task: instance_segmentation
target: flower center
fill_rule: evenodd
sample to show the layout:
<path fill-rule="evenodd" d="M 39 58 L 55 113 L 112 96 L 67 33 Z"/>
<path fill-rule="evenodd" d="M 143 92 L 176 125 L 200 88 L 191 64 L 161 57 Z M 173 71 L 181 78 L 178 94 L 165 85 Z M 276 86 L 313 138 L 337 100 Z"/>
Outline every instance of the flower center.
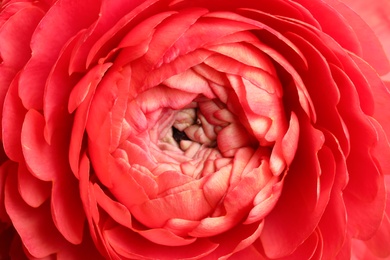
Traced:
<path fill-rule="evenodd" d="M 197 179 L 219 169 L 214 166 L 219 165 L 216 161 L 226 159 L 220 166 L 230 163 L 239 148 L 250 147 L 254 148 L 258 146 L 258 142 L 243 126 L 236 115 L 235 115 L 227 109 L 226 105 L 217 100 L 212 100 L 200 98 L 180 110 L 166 109 L 161 113 L 159 118 L 149 133 L 152 141 L 156 147 L 151 151 L 158 164 L 158 168 L 176 170 L 178 170 Z"/>

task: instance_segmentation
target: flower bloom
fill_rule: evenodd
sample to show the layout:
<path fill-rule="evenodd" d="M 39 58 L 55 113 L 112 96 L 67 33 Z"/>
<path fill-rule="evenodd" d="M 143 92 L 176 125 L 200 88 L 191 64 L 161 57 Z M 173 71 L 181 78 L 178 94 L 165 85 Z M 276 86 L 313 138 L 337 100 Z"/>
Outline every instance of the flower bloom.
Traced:
<path fill-rule="evenodd" d="M 369 27 L 347 6 L 337 0 L 208 1 L 204 0 L 134 0 L 34 1 L 2 1 L 0 19 L 0 103 L 2 148 L 0 175 L 0 256 L 38 258 L 79 259 L 347 259 L 353 257 L 385 257 L 390 255 L 390 206 L 386 207 L 386 181 L 390 186 L 390 148 L 387 135 L 390 131 L 390 94 L 381 76 L 390 70 L 389 63 L 379 41 Z"/>

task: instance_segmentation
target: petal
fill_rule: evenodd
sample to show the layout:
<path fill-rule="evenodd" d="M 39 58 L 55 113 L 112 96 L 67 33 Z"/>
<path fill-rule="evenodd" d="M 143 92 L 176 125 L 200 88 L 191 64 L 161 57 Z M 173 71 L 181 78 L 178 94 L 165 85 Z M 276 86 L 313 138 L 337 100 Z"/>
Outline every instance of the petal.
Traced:
<path fill-rule="evenodd" d="M 179 218 L 191 220 L 199 220 L 208 215 L 212 209 L 205 198 L 202 190 L 189 190 L 173 194 L 168 195 L 164 197 L 146 201 L 145 203 L 131 207 L 131 212 L 140 222 L 149 227 L 162 227 L 169 218 Z"/>
<path fill-rule="evenodd" d="M 43 104 L 44 115 L 46 123 L 45 130 L 45 138 L 50 143 L 55 130 L 60 129 L 65 132 L 64 128 L 69 128 L 72 120 L 66 108 L 68 104 L 69 96 L 73 88 L 80 79 L 80 75 L 74 75 L 70 76 L 67 71 L 69 64 L 68 60 L 76 41 L 83 35 L 79 33 L 71 40 L 64 47 L 61 51 L 58 59 L 54 65 L 47 79 L 46 86 L 44 91 Z"/>
<path fill-rule="evenodd" d="M 2 118 L 2 138 L 4 150 L 9 158 L 15 161 L 22 161 L 23 159 L 22 146 L 20 141 L 21 137 L 22 127 L 26 111 L 22 104 L 20 99 L 18 96 L 18 77 L 16 77 L 9 87 L 9 89 L 6 97 L 4 103 Z"/>
<path fill-rule="evenodd" d="M 78 194 L 77 184 L 76 180 L 70 170 L 67 161 L 66 140 L 61 136 L 54 136 L 52 145 L 47 144 L 43 136 L 44 122 L 43 116 L 38 112 L 34 110 L 30 110 L 27 114 L 23 125 L 21 142 L 22 142 L 23 151 L 27 166 L 34 177 L 44 181 L 53 181 L 52 198 L 51 204 L 52 208 L 53 219 L 57 227 L 64 236 L 71 242 L 75 244 L 80 243 L 83 230 L 83 222 L 84 216 Z"/>
<path fill-rule="evenodd" d="M 328 152 L 333 154 L 336 164 L 336 177 L 329 203 L 324 213 L 318 226 L 322 235 L 323 241 L 323 252 L 322 257 L 325 259 L 334 259 L 346 241 L 347 231 L 347 211 L 344 203 L 344 199 L 341 191 L 344 190 L 348 179 L 345 158 L 335 137 L 330 134 L 325 133 L 326 137 L 326 144 L 329 148 Z M 328 227 L 332 225 L 332 229 Z"/>
<path fill-rule="evenodd" d="M 51 183 L 42 181 L 34 177 L 28 170 L 24 164 L 20 163 L 18 169 L 18 177 L 19 191 L 21 196 L 26 203 L 30 206 L 35 208 L 41 205 L 48 199 L 51 194 Z"/>
<path fill-rule="evenodd" d="M 108 249 L 102 241 L 101 233 L 99 229 L 97 224 L 100 220 L 99 210 L 96 199 L 94 186 L 90 180 L 90 163 L 89 159 L 85 153 L 81 156 L 80 165 L 80 178 L 79 183 L 80 191 L 80 197 L 89 226 L 89 232 L 92 239 L 96 247 L 106 259 L 108 254 Z"/>
<path fill-rule="evenodd" d="M 45 181 L 51 181 L 61 176 L 66 176 L 67 172 L 67 164 L 66 149 L 67 145 L 63 146 L 61 144 L 66 144 L 66 140 L 56 140 L 54 144 L 50 145 L 46 142 L 43 135 L 45 122 L 43 116 L 38 112 L 34 110 L 27 111 L 26 117 L 23 123 L 22 133 L 21 139 L 24 157 L 27 165 L 32 174 L 38 178 Z"/>
<path fill-rule="evenodd" d="M 311 126 L 302 115 L 300 125 L 301 130 L 297 153 L 285 179 L 283 188 L 283 192 L 278 202 L 275 207 L 265 219 L 265 225 L 261 237 L 265 253 L 269 257 L 281 257 L 291 254 L 302 242 L 308 238 L 318 224 L 328 202 L 334 178 L 335 171 L 334 162 L 328 152 L 321 150 L 324 142 L 324 137 L 322 133 Z M 288 214 L 293 211 L 295 214 Z M 278 240 L 278 244 L 273 242 Z"/>
<path fill-rule="evenodd" d="M 101 3 L 99 14 L 94 24 L 91 25 L 84 34 L 84 37 L 79 40 L 73 51 L 70 62 L 69 70 L 69 74 L 72 74 L 72 72 L 84 71 L 87 67 L 87 59 L 88 55 L 91 51 L 91 48 L 99 38 L 117 23 L 122 17 L 136 6 L 139 5 L 140 1 L 113 2 L 105 0 L 102 0 Z M 95 3 L 96 7 L 99 7 L 98 4 Z"/>
<path fill-rule="evenodd" d="M 347 159 L 347 164 L 349 175 L 349 182 L 344 192 L 344 198 L 348 214 L 348 219 L 349 231 L 358 238 L 363 239 L 367 239 L 371 237 L 380 223 L 382 217 L 385 204 L 385 190 L 383 178 L 374 160 L 371 155 L 372 148 L 376 145 L 377 139 L 377 132 L 367 116 L 361 110 L 358 106 L 359 103 L 356 91 L 349 78 L 347 78 L 344 72 L 339 69 L 333 71 L 334 78 L 339 86 L 341 97 L 340 103 L 338 107 L 347 126 L 351 126 L 350 132 L 351 151 Z M 370 213 L 366 212 L 369 208 Z"/>
<path fill-rule="evenodd" d="M 10 222 L 9 216 L 8 215 L 5 209 L 5 202 L 4 198 L 6 182 L 7 177 L 8 173 L 16 174 L 15 173 L 15 168 L 16 168 L 11 161 L 7 161 L 9 162 L 3 163 L 0 167 L 0 223 L 7 223 Z M 0 225 L 0 226 L 0 233 L 1 235 L 4 230 L 3 224 Z"/>
<path fill-rule="evenodd" d="M 82 241 L 83 232 L 84 228 L 85 216 L 79 194 L 78 183 L 75 179 L 73 175 L 71 175 L 70 178 L 65 178 L 54 181 L 53 186 L 51 199 L 51 210 L 54 222 L 56 226 L 63 236 L 70 242 L 74 244 L 80 244 Z"/>
<path fill-rule="evenodd" d="M 387 47 L 390 46 L 390 22 L 388 18 L 390 15 L 390 3 L 385 0 L 377 0 L 370 3 L 363 0 L 340 0 L 344 3 L 358 14 L 371 28 L 379 39 L 386 54 L 388 59 L 390 59 L 390 49 Z M 372 59 L 379 59 L 380 62 L 383 55 L 372 56 Z M 381 51 L 380 49 L 369 46 L 369 50 L 374 51 Z M 367 37 L 366 41 L 375 41 L 372 37 Z M 372 62 L 371 58 L 366 61 Z M 359 23 L 351 23 L 357 25 Z M 366 30 L 366 27 L 361 28 Z M 374 66 L 376 69 L 378 67 Z M 365 56 L 362 58 L 366 58 Z"/>
<path fill-rule="evenodd" d="M 78 106 L 74 119 L 74 123 L 73 124 L 69 150 L 69 160 L 71 168 L 73 172 L 77 176 L 79 166 L 80 154 L 81 149 L 87 122 L 88 115 L 91 103 L 92 98 L 95 92 L 95 88 L 96 88 L 99 81 L 98 75 L 102 75 L 104 68 L 108 69 L 109 65 L 107 63 L 105 66 L 101 65 L 96 66 L 96 72 L 94 69 L 90 70 L 98 74 L 91 75 L 91 78 L 85 80 L 81 80 L 76 86 L 71 93 L 71 97 L 69 98 L 68 109 L 71 108 L 70 112 Z M 90 86 L 90 80 L 93 80 Z"/>
<path fill-rule="evenodd" d="M 7 179 L 5 193 L 5 204 L 7 212 L 10 217 L 15 228 L 22 239 L 23 244 L 31 255 L 38 258 L 48 257 L 50 255 L 60 250 L 66 242 L 62 236 L 57 230 L 51 218 L 50 211 L 50 205 L 48 201 L 38 208 L 32 208 L 25 203 L 18 193 L 17 182 L 17 175 L 15 171 L 15 174 L 9 174 Z"/>
<path fill-rule="evenodd" d="M 370 28 L 360 19 L 360 17 L 338 1 L 330 0 L 323 2 L 319 1 L 299 0 L 298 2 L 306 6 L 320 23 L 324 31 L 330 35 L 339 42 L 342 46 L 369 61 L 373 64 L 380 73 L 384 74 L 390 70 L 390 65 L 377 38 Z"/>
<path fill-rule="evenodd" d="M 308 70 L 299 72 L 306 86 L 314 105 L 317 116 L 316 124 L 328 130 L 334 134 L 338 140 L 345 153 L 348 154 L 349 150 L 349 144 L 348 135 L 345 130 L 342 117 L 337 108 L 340 98 L 338 87 L 332 76 L 331 70 L 329 66 L 329 62 L 318 49 L 304 38 L 295 34 L 290 36 L 291 40 L 296 44 L 307 57 L 311 57 L 308 60 Z"/>
<path fill-rule="evenodd" d="M 117 252 L 120 258 L 130 258 L 128 259 L 137 258 L 166 259 L 199 259 L 209 254 L 218 247 L 218 244 L 212 242 L 206 239 L 199 239 L 187 246 L 178 246 L 173 249 L 172 247 L 152 244 L 146 239 L 131 230 L 127 230 L 120 227 L 117 227 L 104 231 L 107 241 L 112 248 Z"/>
<path fill-rule="evenodd" d="M 31 56 L 30 43 L 31 37 L 39 21 L 40 21 L 44 14 L 43 10 L 35 6 L 26 6 L 9 18 L 2 26 L 0 30 L 0 37 L 3 41 L 0 45 L 0 52 L 3 62 L 2 66 L 6 65 L 15 69 L 18 70 L 22 68 Z"/>
<path fill-rule="evenodd" d="M 252 245 L 259 237 L 261 233 L 263 226 L 263 222 L 259 223 L 248 225 L 239 225 L 232 229 L 227 232 L 212 238 L 213 242 L 219 243 L 219 247 L 213 252 L 209 255 L 211 259 L 229 259 L 235 253 L 245 249 Z"/>
<path fill-rule="evenodd" d="M 0 45 L 0 56 L 2 61 L 0 65 L 0 104 L 4 104 L 4 99 L 10 84 L 16 73 L 16 72 L 22 68 L 31 56 L 30 44 L 31 36 L 37 25 L 43 15 L 43 11 L 39 7 L 27 5 L 19 10 L 7 20 L 5 22 L 0 29 L 0 39 L 2 39 Z M 0 115 L 3 111 L 3 106 L 0 106 Z M 3 8 L 2 14 L 6 12 Z"/>
<path fill-rule="evenodd" d="M 48 76 L 53 65 L 56 60 L 59 53 L 67 41 L 79 31 L 89 25 L 91 21 L 97 18 L 98 12 L 96 1 L 83 1 L 82 3 L 68 2 L 60 0 L 47 12 L 32 36 L 31 44 L 32 56 L 24 69 L 20 79 L 19 93 L 24 106 L 29 109 L 34 108 L 39 110 L 42 109 L 45 83 Z"/>

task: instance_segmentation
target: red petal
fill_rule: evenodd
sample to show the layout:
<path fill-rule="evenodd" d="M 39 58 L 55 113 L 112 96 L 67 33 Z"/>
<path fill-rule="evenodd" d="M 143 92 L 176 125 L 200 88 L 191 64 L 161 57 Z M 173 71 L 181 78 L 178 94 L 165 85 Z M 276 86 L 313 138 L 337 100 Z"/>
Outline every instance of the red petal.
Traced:
<path fill-rule="evenodd" d="M 168 259 L 199 259 L 209 254 L 218 247 L 218 244 L 211 242 L 206 239 L 199 239 L 189 245 L 176 247 L 172 251 L 173 247 L 159 245 L 152 243 L 146 239 L 130 230 L 123 229 L 121 226 L 104 231 L 104 233 L 110 246 L 117 252 L 120 258 L 144 258 L 159 259 L 163 258 Z"/>
<path fill-rule="evenodd" d="M 297 1 L 307 7 L 320 23 L 324 31 L 330 35 L 340 43 L 345 48 L 353 52 L 367 60 L 375 66 L 376 66 L 377 70 L 384 74 L 390 70 L 390 67 L 379 41 L 369 27 L 354 13 L 349 9 L 337 1 L 332 0 L 328 0 L 325 2 L 304 0 Z"/>
<path fill-rule="evenodd" d="M 21 142 L 20 143 L 22 127 L 26 111 L 23 106 L 18 96 L 18 78 L 17 76 L 10 86 L 5 100 L 4 102 L 2 118 L 2 133 L 4 150 L 9 158 L 15 161 L 23 161 L 23 156 Z"/>
<path fill-rule="evenodd" d="M 70 242 L 74 244 L 80 244 L 82 241 L 83 230 L 84 228 L 85 216 L 82 204 L 80 199 L 78 187 L 78 183 L 72 174 L 70 177 L 65 178 L 54 181 L 53 185 L 52 194 L 51 209 L 53 220 L 61 234 Z"/>
<path fill-rule="evenodd" d="M 390 90 L 380 78 L 378 75 L 369 64 L 357 57 L 353 56 L 352 57 L 367 81 L 370 86 L 373 96 L 375 104 L 375 111 L 372 116 L 376 120 L 380 123 L 383 128 L 385 133 L 387 133 L 389 139 L 390 129 L 390 102 L 389 104 L 390 96 Z M 380 160 L 380 162 L 386 163 L 388 160 Z M 390 165 L 389 167 L 383 167 L 383 169 L 390 169 Z M 386 157 L 386 153 L 383 153 L 383 156 Z M 386 144 L 386 141 L 382 142 Z"/>
<path fill-rule="evenodd" d="M 43 115 L 31 109 L 27 114 L 23 125 L 21 142 L 22 142 L 23 151 L 27 166 L 33 175 L 39 179 L 46 181 L 53 181 L 52 200 L 52 209 L 53 219 L 60 232 L 71 242 L 76 244 L 81 242 L 81 238 L 83 230 L 83 222 L 84 216 L 78 194 L 77 183 L 69 168 L 66 155 L 66 140 L 62 139 L 58 140 L 58 136 L 53 136 L 53 142 L 51 145 L 47 144 L 43 136 L 44 122 Z"/>
<path fill-rule="evenodd" d="M 0 38 L 2 39 L 2 43 L 0 46 L 0 51 L 3 62 L 1 65 L 3 67 L 4 65 L 18 70 L 22 68 L 31 56 L 30 43 L 31 37 L 38 23 L 45 13 L 39 8 L 35 6 L 26 6 L 9 18 L 3 25 L 0 30 Z"/>
<path fill-rule="evenodd" d="M 331 196 L 328 204 L 319 224 L 319 228 L 323 238 L 323 252 L 322 257 L 325 259 L 334 259 L 342 247 L 346 240 L 347 232 L 347 213 L 344 202 L 342 191 L 346 186 L 348 179 L 345 158 L 337 141 L 333 135 L 325 133 L 326 135 L 326 144 L 329 149 L 326 153 L 332 153 L 336 163 L 336 177 Z M 332 226 L 332 228 L 328 227 Z"/>
<path fill-rule="evenodd" d="M 26 203 L 30 206 L 35 208 L 41 205 L 49 198 L 51 191 L 51 183 L 42 181 L 34 177 L 28 170 L 24 164 L 20 163 L 18 169 L 18 177 L 19 191 L 21 196 Z"/>
<path fill-rule="evenodd" d="M 351 151 L 347 159 L 348 172 L 350 177 L 348 185 L 344 192 L 344 198 L 348 214 L 349 231 L 355 236 L 360 239 L 367 239 L 372 236 L 379 224 L 382 217 L 385 204 L 385 190 L 383 178 L 374 160 L 370 154 L 377 141 L 377 134 L 374 127 L 367 116 L 362 112 L 358 105 L 359 103 L 356 91 L 354 86 L 344 72 L 339 69 L 334 69 L 333 73 L 340 90 L 341 96 L 340 104 L 338 106 L 340 113 L 349 129 L 351 146 Z"/>
<path fill-rule="evenodd" d="M 92 25 L 85 31 L 84 36 L 77 44 L 73 51 L 70 63 L 69 70 L 70 75 L 71 73 L 77 71 L 84 71 L 87 67 L 87 57 L 92 47 L 98 40 L 101 36 L 114 26 L 117 21 L 141 2 L 142 1 L 137 0 L 137 1 L 114 2 L 107 0 L 103 0 L 100 7 L 99 15 L 97 19 L 93 25 Z M 96 7 L 99 5 L 95 3 Z"/>
<path fill-rule="evenodd" d="M 9 217 L 5 209 L 5 202 L 4 198 L 5 190 L 6 180 L 8 173 L 15 174 L 16 170 L 15 168 L 16 168 L 11 161 L 7 161 L 9 162 L 3 163 L 0 167 L 0 223 L 9 223 L 10 221 Z M 0 238 L 5 227 L 3 225 L 0 225 Z M 1 249 L 0 252 L 2 251 Z M 1 257 L 1 252 L 0 255 Z"/>
<path fill-rule="evenodd" d="M 70 127 L 72 122 L 67 108 L 68 104 L 69 96 L 73 88 L 80 79 L 80 75 L 74 75 L 70 76 L 68 72 L 69 62 L 69 57 L 77 40 L 82 36 L 79 32 L 70 42 L 65 45 L 51 71 L 48 77 L 44 93 L 43 104 L 44 115 L 46 123 L 45 130 L 45 139 L 50 143 L 53 135 L 55 131 L 61 129 L 62 132 L 68 132 L 66 129 Z"/>
<path fill-rule="evenodd" d="M 377 0 L 370 3 L 363 0 L 340 0 L 343 2 L 355 11 L 371 28 L 369 28 L 354 14 L 344 6 L 333 1 L 331 3 L 337 11 L 349 20 L 353 28 L 356 32 L 363 46 L 363 58 L 373 65 L 374 68 L 380 73 L 384 74 L 385 72 L 390 70 L 389 61 L 386 61 L 386 55 L 387 55 L 387 59 L 390 59 L 390 49 L 387 47 L 390 46 L 390 22 L 388 18 L 390 15 L 390 3 L 385 0 Z M 371 31 L 372 30 L 379 39 L 380 43 L 377 40 Z M 383 50 L 387 54 L 384 55 Z"/>
<path fill-rule="evenodd" d="M 165 222 L 171 218 L 180 218 L 190 220 L 199 220 L 208 215 L 211 210 L 211 206 L 207 203 L 202 190 L 189 190 L 173 194 L 147 201 L 140 205 L 136 205 L 131 208 L 131 212 L 140 222 L 149 227 L 162 227 L 165 223 Z"/>
<path fill-rule="evenodd" d="M 30 43 L 31 36 L 41 18 L 42 18 L 43 14 L 42 10 L 35 6 L 29 5 L 26 2 L 26 6 L 24 6 L 8 19 L 0 28 L 0 37 L 1 41 L 0 48 L 0 55 L 1 59 L 0 70 L 0 104 L 4 104 L 4 99 L 13 78 L 18 70 L 22 68 L 31 56 Z M 8 8 L 3 8 L 0 15 L 2 16 L 6 13 Z M 3 106 L 0 106 L 0 115 L 3 115 Z"/>
<path fill-rule="evenodd" d="M 34 110 L 31 110 L 27 112 L 23 125 L 21 139 L 23 151 L 27 166 L 34 176 L 45 181 L 52 181 L 66 172 L 63 158 L 60 151 L 58 151 L 58 147 L 47 144 L 43 136 L 44 124 L 44 118 L 40 113 Z"/>
<path fill-rule="evenodd" d="M 90 162 L 88 158 L 85 153 L 82 156 L 80 164 L 80 178 L 79 182 L 80 190 L 80 195 L 86 216 L 89 226 L 89 231 L 96 248 L 100 251 L 102 255 L 107 256 L 107 249 L 106 245 L 102 242 L 101 233 L 97 226 L 100 220 L 99 210 L 97 205 L 94 186 L 90 181 Z"/>
<path fill-rule="evenodd" d="M 99 83 L 103 73 L 109 68 L 110 64 L 102 64 L 95 67 L 75 86 L 69 98 L 68 108 L 71 111 L 77 107 L 78 107 L 74 120 L 69 150 L 69 160 L 72 171 L 78 176 L 78 172 L 80 155 L 81 148 L 84 136 L 85 129 L 87 124 L 87 119 L 91 103 L 92 97 L 93 97 L 98 83 Z"/>
<path fill-rule="evenodd" d="M 335 172 L 334 162 L 327 152 L 320 150 L 324 142 L 324 138 L 323 134 L 314 128 L 301 115 L 300 130 L 300 138 L 297 153 L 285 179 L 284 183 L 283 192 L 276 206 L 265 219 L 265 224 L 261 239 L 266 255 L 270 257 L 281 257 L 291 254 L 302 242 L 308 238 L 318 224 L 329 199 Z M 289 213 L 294 211 L 294 215 Z"/>
<path fill-rule="evenodd" d="M 300 73 L 309 93 L 314 105 L 317 116 L 316 124 L 330 131 L 338 140 L 345 154 L 348 154 L 350 148 L 349 145 L 348 134 L 346 131 L 342 117 L 337 108 L 340 98 L 337 82 L 334 81 L 328 61 L 319 50 L 316 49 L 317 46 L 312 46 L 310 42 L 298 35 L 291 35 L 292 41 L 299 47 L 306 57 L 311 57 L 308 60 L 308 70 L 300 72 Z"/>
<path fill-rule="evenodd" d="M 25 107 L 29 109 L 33 108 L 38 110 L 42 109 L 45 83 L 51 69 L 65 43 L 80 30 L 89 25 L 93 20 L 97 18 L 98 11 L 98 5 L 95 0 L 89 0 L 78 3 L 72 2 L 68 2 L 60 0 L 48 11 L 33 34 L 31 42 L 32 56 L 22 73 L 20 80 L 19 93 Z"/>
<path fill-rule="evenodd" d="M 239 225 L 225 233 L 211 238 L 212 241 L 218 243 L 219 247 L 209 255 L 211 259 L 230 259 L 230 256 L 237 252 L 241 251 L 250 246 L 258 239 L 261 233 L 263 226 L 263 222 L 259 223 L 248 225 Z"/>
<path fill-rule="evenodd" d="M 7 212 L 9 215 L 15 228 L 22 239 L 24 245 L 30 254 L 38 258 L 48 257 L 51 254 L 55 253 L 61 249 L 67 242 L 57 230 L 52 221 L 50 213 L 50 205 L 48 202 L 43 204 L 38 208 L 31 208 L 25 203 L 18 193 L 17 182 L 17 175 L 15 171 L 15 174 L 9 174 L 7 179 L 5 193 L 5 204 Z"/>
<path fill-rule="evenodd" d="M 82 103 L 86 101 L 86 97 L 91 93 L 95 92 L 97 86 L 100 82 L 106 72 L 111 66 L 112 64 L 109 63 L 105 64 L 99 64 L 94 67 L 88 71 L 86 75 L 78 82 L 76 86 L 74 86 L 70 94 L 68 106 L 68 111 L 71 113 Z"/>

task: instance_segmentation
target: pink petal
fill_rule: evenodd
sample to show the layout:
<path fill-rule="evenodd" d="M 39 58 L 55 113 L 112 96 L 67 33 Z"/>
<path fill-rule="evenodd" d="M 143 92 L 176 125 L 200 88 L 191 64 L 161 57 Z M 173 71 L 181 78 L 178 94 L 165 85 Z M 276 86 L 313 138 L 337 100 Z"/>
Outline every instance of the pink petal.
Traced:
<path fill-rule="evenodd" d="M 225 197 L 223 202 L 227 213 L 227 215 L 240 215 L 249 209 L 247 207 L 252 207 L 256 196 L 261 189 L 263 189 L 271 177 L 272 175 L 269 169 L 269 165 L 266 161 L 262 161 L 259 167 L 254 169 L 245 175 L 241 176 L 240 180 L 237 184 L 229 190 Z"/>
<path fill-rule="evenodd" d="M 179 39 L 171 45 L 166 54 L 165 52 L 164 58 L 167 62 L 177 57 L 177 56 L 189 53 L 200 48 L 208 43 L 211 43 L 218 39 L 222 37 L 239 31 L 243 31 L 247 30 L 254 29 L 254 26 L 233 20 L 234 19 L 229 19 L 209 17 L 208 11 L 205 9 L 199 9 L 198 13 L 202 13 L 203 17 L 200 18 L 194 23 L 186 30 L 182 32 Z M 162 29 L 159 36 L 161 36 L 165 33 Z M 213 34 L 208 33 L 209 31 L 213 31 Z M 203 29 L 207 27 L 207 30 Z"/>
<path fill-rule="evenodd" d="M 156 198 L 158 193 L 158 189 L 159 189 L 157 182 L 155 179 L 155 177 L 152 172 L 150 172 L 147 168 L 141 167 L 136 164 L 129 169 L 128 174 L 132 176 L 136 182 L 140 185 L 148 196 L 150 198 Z"/>
<path fill-rule="evenodd" d="M 189 93 L 181 90 L 175 89 L 160 85 L 141 93 L 137 98 L 137 102 L 140 107 L 144 113 L 152 112 L 156 110 L 161 107 L 169 107 L 173 109 L 182 109 L 186 105 L 192 102 L 192 100 L 196 97 L 196 93 Z"/>
<path fill-rule="evenodd" d="M 132 169 L 127 165 L 121 165 L 120 161 L 108 157 L 108 167 L 100 170 L 99 174 L 105 174 L 109 173 L 110 176 L 105 178 L 112 178 L 112 187 L 110 187 L 110 190 L 117 200 L 124 205 L 130 210 L 132 206 L 141 204 L 149 201 L 148 195 L 142 185 L 138 183 L 132 176 L 131 173 Z M 128 191 L 132 189 L 132 196 L 128 196 Z M 100 167 L 95 162 L 94 167 Z M 98 176 L 100 180 L 100 175 L 98 175 Z"/>
<path fill-rule="evenodd" d="M 293 111 L 291 114 L 289 128 L 288 128 L 286 133 L 282 139 L 281 143 L 284 160 L 285 160 L 287 165 L 290 165 L 293 161 L 295 154 L 296 150 L 298 149 L 299 131 L 299 124 L 298 119 L 295 113 Z M 271 164 L 272 162 L 272 158 L 270 163 Z"/>
<path fill-rule="evenodd" d="M 202 188 L 205 196 L 206 201 L 212 206 L 210 207 L 215 207 L 220 203 L 222 202 L 223 197 L 224 197 L 229 186 L 229 181 L 231 174 L 231 167 L 223 167 L 222 169 L 210 175 L 208 176 L 210 177 L 204 177 L 207 179 L 204 184 Z"/>
<path fill-rule="evenodd" d="M 147 201 L 139 205 L 135 205 L 131 208 L 131 212 L 140 222 L 149 227 L 162 227 L 166 221 L 172 218 L 181 218 L 191 220 L 199 220 L 208 215 L 211 209 L 205 198 L 202 190 L 190 190 L 186 191 L 183 191 L 179 193 L 167 195 L 167 196 Z"/>
<path fill-rule="evenodd" d="M 217 138 L 218 148 L 222 154 L 226 157 L 233 157 L 237 149 L 245 147 L 249 147 L 255 143 L 255 138 L 249 135 L 247 131 L 242 125 L 233 123 L 227 126 L 221 130 L 218 134 Z"/>
<path fill-rule="evenodd" d="M 268 214 L 273 209 L 279 198 L 281 194 L 282 190 L 282 186 L 283 186 L 281 182 L 275 183 L 276 178 L 274 178 L 268 182 L 265 187 L 262 188 L 256 196 L 253 204 L 254 204 L 247 217 L 244 224 L 249 224 L 260 221 L 265 218 Z"/>
<path fill-rule="evenodd" d="M 208 237 L 217 235 L 227 231 L 235 226 L 244 216 L 253 205 L 253 202 L 258 191 L 262 189 L 265 185 L 266 180 L 270 175 L 269 169 L 267 169 L 268 165 L 264 161 L 261 167 L 253 170 L 254 171 L 242 177 L 238 183 L 228 191 L 223 201 L 223 205 L 227 215 L 216 217 L 208 217 L 200 221 L 199 225 L 189 233 L 191 236 L 200 237 Z"/>
<path fill-rule="evenodd" d="M 184 36 L 189 29 L 198 24 L 198 20 L 200 17 L 208 12 L 208 10 L 203 8 L 187 8 L 165 19 L 162 23 L 157 26 L 148 50 L 144 58 L 147 60 L 150 65 L 154 67 L 161 62 L 168 63 L 183 53 L 179 53 L 184 50 L 180 47 L 175 46 L 177 41 Z M 176 30 L 171 30 L 172 26 L 174 26 Z"/>
<path fill-rule="evenodd" d="M 269 76 L 261 72 L 266 72 L 273 76 L 277 75 L 275 69 L 268 56 L 261 52 L 254 46 L 244 42 L 240 42 L 236 43 L 222 43 L 217 45 L 213 45 L 207 48 L 222 55 L 233 59 L 238 62 L 238 66 L 231 68 L 237 70 L 238 68 L 243 66 L 247 68 L 243 71 L 243 75 L 248 75 L 246 79 L 253 81 L 257 80 L 261 81 L 260 75 L 251 75 L 252 73 L 256 74 L 256 72 L 263 75 L 265 78 Z M 268 86 L 265 84 L 263 84 L 258 87 L 264 88 L 271 93 L 275 92 L 275 88 L 272 85 Z M 259 71 L 254 70 L 251 68 L 258 68 Z M 280 93 L 281 89 L 279 87 L 278 92 Z"/>
<path fill-rule="evenodd" d="M 157 176 L 156 178 L 156 182 L 158 183 L 159 194 L 162 194 L 169 190 L 186 184 L 192 181 L 194 179 L 177 171 L 165 171 Z"/>
<path fill-rule="evenodd" d="M 192 70 L 189 69 L 179 74 L 177 74 L 165 80 L 164 80 L 163 84 L 167 85 L 168 87 L 181 90 L 190 93 L 202 94 L 206 97 L 214 100 L 215 96 L 209 87 L 208 81 L 204 78 Z"/>

